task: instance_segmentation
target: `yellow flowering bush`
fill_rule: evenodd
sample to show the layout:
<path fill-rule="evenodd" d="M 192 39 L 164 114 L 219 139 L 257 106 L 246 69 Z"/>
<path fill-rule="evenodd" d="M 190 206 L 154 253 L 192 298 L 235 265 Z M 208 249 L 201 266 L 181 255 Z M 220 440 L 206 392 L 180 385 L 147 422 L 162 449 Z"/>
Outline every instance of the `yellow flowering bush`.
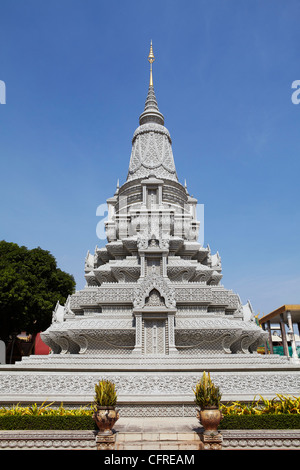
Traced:
<path fill-rule="evenodd" d="M 220 408 L 224 416 L 228 415 L 251 415 L 274 414 L 300 414 L 300 397 L 291 396 L 287 396 L 280 394 L 276 394 L 276 396 L 270 400 L 266 399 L 261 396 L 256 400 L 254 399 L 250 404 L 238 402 L 234 402 L 230 404 L 222 404 Z"/>
<path fill-rule="evenodd" d="M 47 404 L 46 405 L 44 401 L 41 405 L 35 404 L 24 406 L 17 404 L 10 407 L 9 408 L 5 407 L 0 408 L 0 416 L 7 415 L 22 416 L 28 415 L 35 416 L 92 416 L 93 409 L 92 404 L 82 407 L 72 409 L 64 408 L 63 403 L 61 403 L 59 407 L 55 408 L 49 408 L 54 402 Z"/>
<path fill-rule="evenodd" d="M 278 393 L 273 399 L 266 399 L 261 396 L 250 403 L 244 403 L 237 401 L 230 403 L 220 403 L 220 410 L 224 416 L 241 415 L 258 415 L 271 414 L 275 415 L 284 414 L 296 414 L 300 415 L 300 397 L 292 396 L 286 396 Z M 22 405 L 18 403 L 9 407 L 4 407 L 0 408 L 0 416 L 72 416 L 93 416 L 94 404 L 92 403 L 86 406 L 71 409 L 69 408 L 65 408 L 62 403 L 57 407 L 51 407 L 55 402 L 49 403 L 45 402 L 41 404 Z"/>

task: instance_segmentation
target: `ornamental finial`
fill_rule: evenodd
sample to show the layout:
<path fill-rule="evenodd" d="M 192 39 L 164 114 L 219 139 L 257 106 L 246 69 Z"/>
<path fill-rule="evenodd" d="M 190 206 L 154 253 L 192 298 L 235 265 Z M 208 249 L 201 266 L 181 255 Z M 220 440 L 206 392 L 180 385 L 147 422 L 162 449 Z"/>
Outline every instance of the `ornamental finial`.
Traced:
<path fill-rule="evenodd" d="M 150 50 L 148 57 L 148 60 L 150 64 L 150 79 L 149 86 L 153 86 L 153 82 L 152 69 L 152 63 L 154 62 L 155 58 L 153 51 L 152 45 L 152 41 L 151 39 Z"/>

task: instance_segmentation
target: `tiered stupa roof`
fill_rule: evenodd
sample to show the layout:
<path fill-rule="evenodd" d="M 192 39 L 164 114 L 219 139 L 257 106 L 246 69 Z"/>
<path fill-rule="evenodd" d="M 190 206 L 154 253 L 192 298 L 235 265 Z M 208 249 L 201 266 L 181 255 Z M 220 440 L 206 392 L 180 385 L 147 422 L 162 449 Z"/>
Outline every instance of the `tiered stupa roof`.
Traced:
<path fill-rule="evenodd" d="M 51 326 L 40 336 L 50 346 L 53 353 L 47 357 L 32 356 L 24 360 L 13 374 L 2 369 L 2 396 L 8 394 L 9 400 L 48 399 L 73 402 L 91 400 L 95 382 L 104 377 L 116 384 L 123 415 L 158 416 L 194 413 L 193 388 L 204 370 L 211 370 L 215 381 L 221 387 L 224 399 L 251 400 L 257 393 L 267 396 L 274 393 L 295 394 L 299 388 L 299 367 L 289 363 L 288 357 L 257 354 L 257 347 L 266 341 L 268 335 L 255 322 L 252 310 L 242 305 L 239 296 L 221 285 L 221 260 L 219 254 L 212 254 L 209 246 L 203 247 L 198 240 L 197 202 L 177 179 L 169 132 L 164 126 L 164 118 L 158 108 L 153 85 L 152 67 L 154 56 L 151 44 L 149 57 L 150 67 L 150 82 L 145 107 L 133 137 L 128 178 L 107 201 L 108 215 L 106 226 L 107 244 L 101 248 L 96 247 L 94 255 L 88 252 L 85 262 L 86 287 L 70 296 L 63 308 L 57 303 Z"/>
<path fill-rule="evenodd" d="M 132 143 L 132 149 L 127 180 L 128 181 L 141 178 L 145 178 L 155 174 L 155 177 L 178 181 L 172 150 L 172 142 L 169 132 L 164 125 L 164 116 L 159 110 L 153 84 L 152 63 L 155 61 L 151 42 L 150 52 L 148 58 L 150 65 L 150 76 L 149 87 L 144 109 L 143 113 L 139 117 L 139 126 L 134 133 Z"/>

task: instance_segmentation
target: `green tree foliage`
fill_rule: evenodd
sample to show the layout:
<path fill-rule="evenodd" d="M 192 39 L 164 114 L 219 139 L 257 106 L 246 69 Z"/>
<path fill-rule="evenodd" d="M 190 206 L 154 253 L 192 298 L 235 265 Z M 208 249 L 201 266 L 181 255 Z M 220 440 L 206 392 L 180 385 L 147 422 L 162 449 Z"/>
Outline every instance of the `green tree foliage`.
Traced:
<path fill-rule="evenodd" d="M 18 246 L 17 244 L 4 241 L 0 241 L 0 338 L 6 340 L 11 334 L 23 331 L 34 334 L 47 329 L 51 322 L 53 310 L 58 300 L 63 305 L 68 296 L 75 291 L 75 281 L 73 276 L 57 268 L 56 260 L 49 252 L 38 247 L 30 250 L 24 246 Z"/>

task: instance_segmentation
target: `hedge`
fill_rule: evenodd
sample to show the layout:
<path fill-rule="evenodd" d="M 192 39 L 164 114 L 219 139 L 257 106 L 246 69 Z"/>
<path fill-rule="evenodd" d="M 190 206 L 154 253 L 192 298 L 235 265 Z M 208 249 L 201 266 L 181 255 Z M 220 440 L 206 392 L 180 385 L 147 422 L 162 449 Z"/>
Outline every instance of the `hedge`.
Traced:
<path fill-rule="evenodd" d="M 0 417 L 0 430 L 96 430 L 96 425 L 94 419 L 90 416 L 73 416 L 71 415 L 67 416 L 47 415 L 24 415 L 20 416 L 12 415 L 4 415 Z"/>
<path fill-rule="evenodd" d="M 300 414 L 262 414 L 258 415 L 228 415 L 223 418 L 219 426 L 219 430 L 226 429 L 300 429 Z"/>
<path fill-rule="evenodd" d="M 17 415 L 4 415 L 0 417 L 0 430 L 96 430 L 97 428 L 92 416 L 83 416 L 31 415 L 15 416 Z M 224 416 L 219 426 L 220 431 L 227 429 L 300 429 L 300 414 L 264 414 L 260 415 L 232 415 Z"/>

